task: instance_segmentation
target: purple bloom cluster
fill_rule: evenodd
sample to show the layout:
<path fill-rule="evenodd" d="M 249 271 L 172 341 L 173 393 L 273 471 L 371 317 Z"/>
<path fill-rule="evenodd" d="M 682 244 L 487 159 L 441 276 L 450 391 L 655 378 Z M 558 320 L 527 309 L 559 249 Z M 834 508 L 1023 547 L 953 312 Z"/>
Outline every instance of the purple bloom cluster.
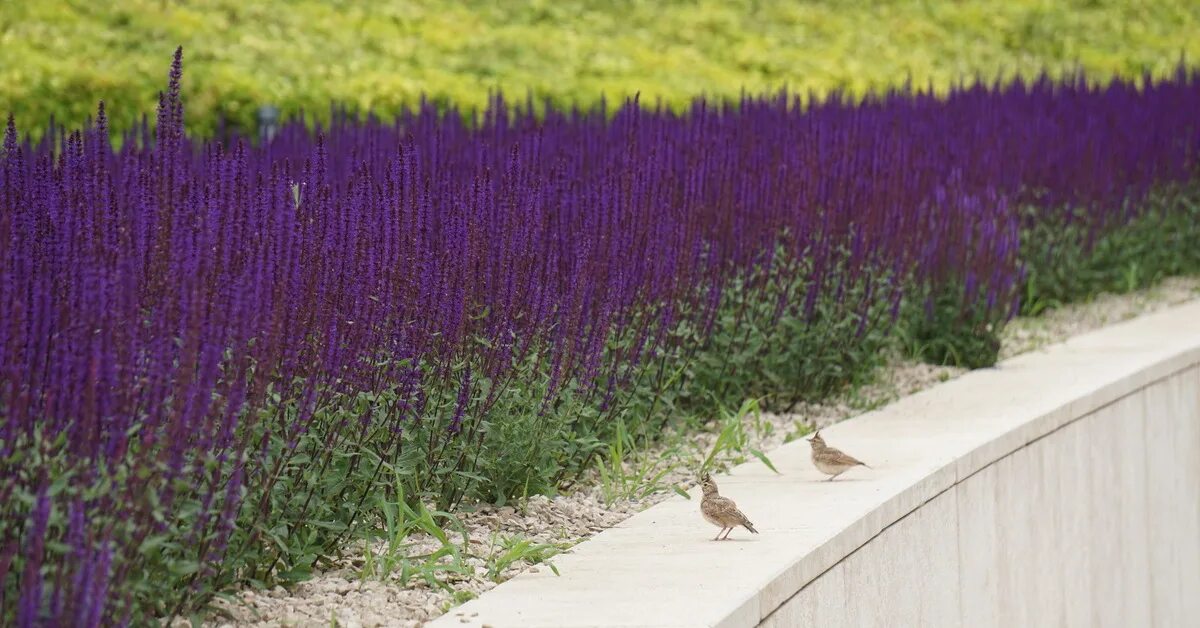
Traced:
<path fill-rule="evenodd" d="M 1183 72 L 1171 80 L 1089 86 L 1083 79 L 964 87 L 942 97 L 905 89 L 856 101 L 837 95 L 802 108 L 799 98 L 784 93 L 720 104 L 700 100 L 682 114 L 626 102 L 614 111 L 514 108 L 499 98 L 480 116 L 422 106 L 389 123 L 334 112 L 331 124 L 315 130 L 296 119 L 263 147 L 234 138 L 208 142 L 184 135 L 178 55 L 152 131 L 146 122 L 113 145 L 103 109 L 83 131 L 48 130 L 36 144 L 20 137 L 10 118 L 0 159 L 0 588 L 0 622 L 89 626 L 129 622 L 135 601 L 128 583 L 143 574 L 155 543 L 183 544 L 201 577 L 222 558 L 242 508 L 244 491 L 277 471 L 261 455 L 269 438 L 295 445 L 331 398 L 361 391 L 399 390 L 402 402 L 347 420 L 346 432 L 399 435 L 413 422 L 444 419 L 447 438 L 466 438 L 521 361 L 535 356 L 549 375 L 547 403 L 568 386 L 620 388 L 630 367 L 647 359 L 682 321 L 704 328 L 730 283 L 783 260 L 800 260 L 807 292 L 779 307 L 799 312 L 850 283 L 867 287 L 864 306 L 899 303 L 910 287 L 960 281 L 972 307 L 1012 312 L 1020 276 L 1018 207 L 1076 207 L 1097 230 L 1122 220 L 1152 186 L 1194 178 L 1200 149 L 1200 78 Z M 432 403 L 432 390 L 448 391 L 446 404 Z"/>

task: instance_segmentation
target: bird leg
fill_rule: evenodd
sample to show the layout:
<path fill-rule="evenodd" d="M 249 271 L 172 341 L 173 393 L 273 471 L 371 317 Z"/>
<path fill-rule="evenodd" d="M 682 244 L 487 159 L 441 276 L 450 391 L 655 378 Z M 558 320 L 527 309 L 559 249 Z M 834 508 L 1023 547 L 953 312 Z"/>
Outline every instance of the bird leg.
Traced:
<path fill-rule="evenodd" d="M 718 534 L 713 540 L 715 541 L 720 539 L 722 533 L 725 532 L 726 528 L 722 527 Z"/>
<path fill-rule="evenodd" d="M 729 527 L 725 533 L 724 539 L 722 540 L 726 540 L 730 537 L 729 536 L 734 528 L 733 527 Z"/>

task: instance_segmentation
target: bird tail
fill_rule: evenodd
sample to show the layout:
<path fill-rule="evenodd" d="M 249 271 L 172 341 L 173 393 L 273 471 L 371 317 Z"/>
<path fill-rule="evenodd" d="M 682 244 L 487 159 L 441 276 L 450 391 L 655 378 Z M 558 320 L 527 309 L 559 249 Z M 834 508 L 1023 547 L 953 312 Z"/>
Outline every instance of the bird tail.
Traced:
<path fill-rule="evenodd" d="M 868 465 L 867 464 L 860 461 L 861 462 L 857 463 L 869 469 L 873 468 Z"/>
<path fill-rule="evenodd" d="M 752 533 L 758 534 L 757 530 L 754 527 L 752 523 L 747 520 L 743 520 L 743 526 Z"/>

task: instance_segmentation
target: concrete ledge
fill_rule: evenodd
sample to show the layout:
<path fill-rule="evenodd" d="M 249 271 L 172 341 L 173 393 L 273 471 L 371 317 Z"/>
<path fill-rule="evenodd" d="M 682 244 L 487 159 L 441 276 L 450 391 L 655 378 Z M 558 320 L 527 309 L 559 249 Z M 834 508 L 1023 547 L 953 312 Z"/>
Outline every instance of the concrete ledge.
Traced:
<path fill-rule="evenodd" d="M 1186 625 L 1200 617 L 1200 301 L 1110 327 L 977 371 L 824 430 L 825 439 L 873 465 L 828 483 L 811 467 L 807 442 L 795 441 L 770 453 L 779 476 L 754 461 L 717 478 L 722 494 L 735 499 L 762 534 L 736 530 L 730 542 L 711 542 L 715 530 L 700 518 L 697 489 L 690 501 L 677 497 L 650 508 L 555 559 L 560 578 L 546 571 L 522 574 L 428 625 L 436 627 L 689 627 L 921 625 Z"/>

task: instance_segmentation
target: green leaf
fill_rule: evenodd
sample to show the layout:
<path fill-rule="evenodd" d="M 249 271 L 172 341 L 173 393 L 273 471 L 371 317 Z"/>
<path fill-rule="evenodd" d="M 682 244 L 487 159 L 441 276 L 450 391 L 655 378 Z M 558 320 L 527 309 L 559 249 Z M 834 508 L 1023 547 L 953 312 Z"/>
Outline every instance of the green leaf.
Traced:
<path fill-rule="evenodd" d="M 757 449 L 751 448 L 749 452 L 764 464 L 771 470 L 777 474 L 779 474 L 779 472 L 773 464 L 765 454 Z"/>
<path fill-rule="evenodd" d="M 177 576 L 186 576 L 191 575 L 199 571 L 201 566 L 198 561 L 190 560 L 176 560 L 168 563 L 167 567 L 170 572 Z"/>
<path fill-rule="evenodd" d="M 162 547 L 177 547 L 171 540 L 174 535 L 170 534 L 161 534 L 147 537 L 138 547 L 138 553 L 143 554 L 152 552 Z"/>

